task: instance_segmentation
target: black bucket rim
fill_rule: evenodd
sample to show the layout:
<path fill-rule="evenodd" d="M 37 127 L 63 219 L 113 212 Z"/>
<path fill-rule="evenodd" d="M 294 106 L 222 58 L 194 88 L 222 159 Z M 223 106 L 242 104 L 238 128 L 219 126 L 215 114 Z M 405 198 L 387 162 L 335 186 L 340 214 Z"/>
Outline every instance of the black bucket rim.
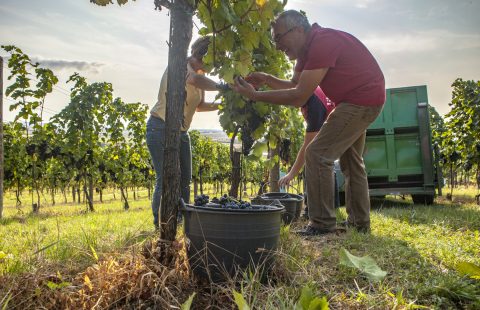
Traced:
<path fill-rule="evenodd" d="M 254 209 L 251 208 L 247 209 L 226 209 L 219 207 L 200 206 L 196 206 L 189 204 L 185 204 L 182 211 L 187 212 L 189 211 L 194 212 L 208 213 L 223 214 L 248 214 L 271 213 L 276 213 L 274 212 L 285 213 L 285 207 L 282 205 L 252 205 L 252 207 L 258 207 Z M 211 205 L 215 205 L 220 206 L 219 204 L 208 203 Z"/>
<path fill-rule="evenodd" d="M 267 192 L 269 193 L 264 193 L 253 198 L 258 198 L 266 200 L 284 200 L 299 201 L 303 201 L 304 199 L 304 197 L 298 194 L 289 193 L 281 192 Z M 277 197 L 269 197 L 264 195 L 268 195 L 269 194 L 279 194 L 287 196 L 289 195 L 291 197 L 283 197 L 285 198 Z"/>

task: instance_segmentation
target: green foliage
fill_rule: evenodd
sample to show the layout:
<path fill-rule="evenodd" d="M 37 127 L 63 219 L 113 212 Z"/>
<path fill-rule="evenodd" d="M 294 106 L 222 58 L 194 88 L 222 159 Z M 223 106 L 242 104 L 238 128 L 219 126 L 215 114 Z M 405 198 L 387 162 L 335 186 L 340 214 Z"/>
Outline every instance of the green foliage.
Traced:
<path fill-rule="evenodd" d="M 20 109 L 15 118 L 15 122 L 21 119 L 25 120 L 26 124 L 34 126 L 34 131 L 40 130 L 39 126 L 42 120 L 41 118 L 43 110 L 43 106 L 46 95 L 52 92 L 54 85 L 59 81 L 50 69 L 41 68 L 38 63 L 33 63 L 30 59 L 28 55 L 24 54 L 22 50 L 12 45 L 6 46 L 1 45 L 4 50 L 11 54 L 8 64 L 11 73 L 7 80 L 15 79 L 14 83 L 7 87 L 5 94 L 13 99 L 17 102 L 10 106 L 10 111 Z M 31 88 L 32 73 L 29 71 L 34 70 L 37 83 L 34 89 Z M 40 107 L 41 109 L 40 114 L 36 110 Z"/>
<path fill-rule="evenodd" d="M 90 2 L 100 6 L 106 6 L 110 4 L 113 4 L 112 0 L 90 0 Z M 129 0 L 116 0 L 117 4 L 121 6 L 122 5 L 126 4 Z M 136 0 L 131 0 L 134 1 Z"/>
<path fill-rule="evenodd" d="M 181 310 L 190 310 L 193 300 L 196 294 L 195 291 L 194 293 L 190 295 L 188 299 L 181 305 Z"/>
<path fill-rule="evenodd" d="M 444 120 L 439 114 L 433 106 L 429 105 L 428 108 L 430 119 L 430 124 L 432 132 L 432 142 L 435 144 L 440 145 L 441 143 L 441 138 L 446 129 Z"/>
<path fill-rule="evenodd" d="M 353 255 L 343 248 L 340 252 L 340 264 L 349 267 L 355 268 L 362 272 L 366 277 L 372 281 L 380 281 L 384 279 L 387 273 L 379 268 L 375 261 L 369 256 L 360 257 Z"/>
<path fill-rule="evenodd" d="M 241 293 L 236 291 L 237 290 L 233 290 L 234 300 L 239 310 L 250 310 L 250 307 L 244 297 Z"/>
<path fill-rule="evenodd" d="M 329 308 L 329 304 L 325 296 L 321 298 L 317 296 L 315 296 L 312 290 L 309 286 L 304 286 L 302 289 L 300 297 L 295 306 L 295 310 L 328 310 Z"/>
<path fill-rule="evenodd" d="M 63 282 L 57 283 L 50 281 L 48 281 L 47 284 L 46 284 L 49 289 L 53 290 L 62 289 L 62 288 L 70 286 L 72 284 L 69 282 Z"/>
<path fill-rule="evenodd" d="M 193 180 L 200 183 L 200 188 L 203 189 L 203 184 L 216 182 L 223 183 L 228 183 L 231 175 L 231 166 L 229 145 L 213 141 L 211 138 L 201 135 L 199 131 L 192 130 L 189 131 L 193 161 L 192 162 L 192 176 Z"/>
<path fill-rule="evenodd" d="M 24 54 L 22 50 L 12 45 L 1 47 L 12 55 L 7 63 L 11 73 L 7 80 L 15 79 L 14 81 L 6 90 L 6 95 L 11 97 L 15 101 L 10 107 L 10 111 L 18 110 L 14 120 L 15 124 L 20 120 L 24 121 L 25 138 L 20 137 L 24 134 L 17 132 L 18 138 L 12 138 L 13 147 L 11 150 L 7 150 L 6 155 L 15 157 L 24 153 L 18 143 L 21 139 L 27 149 L 29 159 L 27 168 L 22 171 L 24 173 L 23 178 L 30 177 L 31 182 L 29 186 L 37 192 L 37 205 L 40 206 L 40 199 L 39 188 L 42 179 L 44 178 L 47 167 L 46 162 L 47 156 L 47 141 L 53 134 L 51 126 L 43 124 L 43 110 L 46 96 L 53 91 L 53 86 L 59 81 L 50 69 L 41 68 L 38 63 L 33 63 L 30 59 L 28 55 Z M 19 167 L 7 166 L 12 177 L 15 178 L 15 172 L 17 172 L 17 192 L 20 188 L 20 181 L 18 178 L 18 172 L 23 166 L 20 159 L 13 159 L 7 158 L 8 164 L 18 163 Z M 32 79 L 36 79 L 37 83 L 34 88 L 31 85 Z M 11 129 L 19 129 L 18 125 L 14 125 Z M 32 69 L 35 74 L 35 78 L 32 78 Z M 13 150 L 18 153 L 8 153 Z"/>
<path fill-rule="evenodd" d="M 203 1 L 198 4 L 197 16 L 204 25 L 199 31 L 200 35 L 213 35 L 213 41 L 204 60 L 207 66 L 212 69 L 212 73 L 217 75 L 228 83 L 232 83 L 235 76 L 244 76 L 253 71 L 262 71 L 283 78 L 290 68 L 290 64 L 283 53 L 276 50 L 270 35 L 270 24 L 274 16 L 283 10 L 284 3 L 280 1 L 234 1 L 223 0 L 219 1 Z M 285 107 L 258 102 L 254 103 L 245 100 L 238 94 L 231 91 L 225 91 L 220 94 L 223 105 L 220 110 L 220 122 L 225 131 L 233 138 L 237 128 L 249 128 L 248 132 L 243 133 L 242 141 L 258 140 L 264 137 L 274 142 L 284 136 L 284 130 L 289 124 Z"/>
<path fill-rule="evenodd" d="M 467 81 L 457 78 L 452 85 L 452 100 L 449 105 L 451 109 L 445 118 L 445 129 L 437 131 L 441 138 L 441 150 L 444 162 L 451 165 L 452 171 L 458 167 L 463 166 L 463 170 L 468 171 L 476 166 L 478 170 L 480 163 L 480 132 L 478 128 L 480 124 L 480 81 Z"/>
<path fill-rule="evenodd" d="M 456 267 L 456 268 L 460 273 L 468 276 L 474 279 L 480 280 L 480 266 L 478 266 L 472 263 L 466 262 L 462 261 L 464 262 L 459 262 Z"/>
<path fill-rule="evenodd" d="M 27 143 L 26 138 L 24 134 L 26 128 L 19 123 L 16 122 L 12 123 L 4 123 L 4 184 L 5 190 L 13 189 L 16 188 L 20 190 L 24 188 L 27 184 L 27 178 L 28 172 L 27 168 L 28 164 L 28 159 L 25 147 Z"/>
<path fill-rule="evenodd" d="M 15 46 L 2 46 L 12 55 L 9 61 L 10 77 L 14 82 L 7 88 L 9 96 L 16 102 L 9 108 L 18 111 L 14 122 L 5 124 L 5 189 L 16 189 L 17 197 L 17 205 L 21 204 L 20 198 L 23 190 L 29 187 L 36 191 L 38 204 L 45 188 L 52 190 L 52 201 L 57 188 L 63 191 L 75 181 L 76 186 L 86 185 L 88 179 L 99 188 L 105 188 L 111 180 L 121 187 L 132 186 L 148 186 L 153 174 L 150 170 L 149 157 L 145 142 L 147 106 L 140 103 L 125 103 L 119 98 L 113 99 L 113 86 L 108 83 L 96 83 L 88 84 L 85 78 L 76 73 L 69 78 L 68 82 L 73 84 L 70 103 L 48 123 L 43 123 L 43 108 L 46 96 L 51 93 L 58 80 L 51 70 L 43 68 L 31 62 L 29 57 Z M 32 86 L 32 78 L 38 82 Z"/>

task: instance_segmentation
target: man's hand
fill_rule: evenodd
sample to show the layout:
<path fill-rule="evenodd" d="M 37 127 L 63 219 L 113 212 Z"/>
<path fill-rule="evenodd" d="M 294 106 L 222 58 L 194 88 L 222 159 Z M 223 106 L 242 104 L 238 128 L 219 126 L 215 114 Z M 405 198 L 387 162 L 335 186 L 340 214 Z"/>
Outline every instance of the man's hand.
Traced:
<path fill-rule="evenodd" d="M 250 83 L 257 89 L 266 84 L 269 75 L 263 72 L 252 72 L 254 73 L 250 73 L 245 79 L 248 83 Z"/>
<path fill-rule="evenodd" d="M 281 178 L 278 182 L 280 188 L 284 188 L 284 187 L 289 185 L 289 184 L 292 180 L 295 177 L 289 173 L 288 174 Z"/>
<path fill-rule="evenodd" d="M 255 100 L 255 96 L 256 92 L 254 86 L 245 81 L 242 77 L 236 77 L 234 81 L 234 83 L 232 87 L 234 91 L 250 99 Z"/>

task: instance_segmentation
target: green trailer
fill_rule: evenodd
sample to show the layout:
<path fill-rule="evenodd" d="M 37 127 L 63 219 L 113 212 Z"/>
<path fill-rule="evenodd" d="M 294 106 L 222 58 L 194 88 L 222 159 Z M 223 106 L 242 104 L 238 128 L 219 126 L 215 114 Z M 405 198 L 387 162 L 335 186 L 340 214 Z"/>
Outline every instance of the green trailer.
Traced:
<path fill-rule="evenodd" d="M 426 86 L 411 86 L 413 87 L 392 88 L 386 90 L 386 101 L 382 112 L 375 121 L 368 127 L 364 155 L 364 159 L 369 185 L 370 196 L 384 196 L 389 194 L 400 195 L 410 194 L 414 203 L 433 204 L 437 186 L 441 195 L 439 183 L 438 170 L 434 158 L 434 154 L 431 138 L 427 92 Z M 344 180 L 343 175 L 337 171 L 337 181 L 340 187 L 340 197 L 342 202 Z"/>

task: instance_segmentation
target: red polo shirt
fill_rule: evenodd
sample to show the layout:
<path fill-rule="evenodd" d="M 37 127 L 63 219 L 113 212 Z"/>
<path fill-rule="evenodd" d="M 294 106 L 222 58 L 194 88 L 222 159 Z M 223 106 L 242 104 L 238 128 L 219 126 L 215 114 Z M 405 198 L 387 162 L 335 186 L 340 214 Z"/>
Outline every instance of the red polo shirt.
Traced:
<path fill-rule="evenodd" d="M 327 28 L 323 28 L 314 23 L 308 35 L 306 53 L 298 59 L 295 67 L 295 71 L 312 70 L 324 68 L 330 68 L 319 86 L 331 100 L 337 104 L 344 102 L 365 106 L 380 106 L 384 104 L 385 100 L 385 83 L 383 74 L 378 64 L 372 55 L 364 45 L 352 35 L 345 32 Z"/>

